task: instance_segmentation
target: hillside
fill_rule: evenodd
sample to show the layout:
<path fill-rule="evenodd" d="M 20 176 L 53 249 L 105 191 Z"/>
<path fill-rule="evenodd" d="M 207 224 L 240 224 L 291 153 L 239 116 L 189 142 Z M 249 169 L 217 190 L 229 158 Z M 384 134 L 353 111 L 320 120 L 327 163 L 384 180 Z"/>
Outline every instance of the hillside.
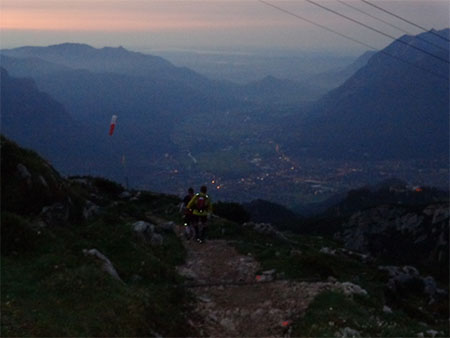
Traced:
<path fill-rule="evenodd" d="M 344 337 L 353 336 L 389 337 L 408 336 L 448 336 L 448 285 L 411 266 L 386 266 L 385 261 L 341 247 L 337 242 L 326 238 L 282 233 L 269 224 L 249 222 L 242 224 L 215 217 L 211 218 L 208 239 L 204 245 L 184 240 L 178 208 L 179 198 L 145 191 L 126 191 L 118 184 L 101 178 L 85 177 L 63 178 L 48 163 L 34 152 L 20 148 L 2 136 L 1 143 L 1 208 L 2 336 L 270 336 Z"/>
<path fill-rule="evenodd" d="M 94 124 L 85 123 L 75 120 L 62 104 L 47 93 L 39 90 L 35 81 L 30 78 L 17 78 L 10 75 L 5 69 L 1 68 L 1 113 L 2 133 L 25 147 L 32 148 L 51 161 L 56 168 L 65 173 L 85 173 L 111 175 L 117 175 L 117 170 L 113 164 L 120 156 L 115 154 L 112 145 L 117 145 L 116 140 L 108 140 L 107 127 L 99 127 Z"/>
<path fill-rule="evenodd" d="M 163 229 L 163 222 L 157 226 L 138 221 L 153 219 L 166 214 L 168 206 L 178 202 L 178 198 L 143 192 L 133 201 L 129 199 L 137 194 L 124 193 L 123 188 L 115 183 L 104 179 L 87 177 L 67 179 L 62 177 L 44 160 L 35 153 L 21 148 L 2 137 L 1 142 L 1 185 L 2 198 L 1 223 L 2 314 L 1 336 L 145 336 L 156 335 L 177 336 L 195 331 L 186 322 L 190 298 L 179 286 L 182 280 L 175 272 L 175 266 L 183 261 L 184 250 L 168 225 Z"/>
<path fill-rule="evenodd" d="M 341 86 L 327 94 L 318 102 L 308 118 L 290 122 L 298 131 L 292 139 L 290 145 L 290 150 L 300 156 L 298 145 L 307 150 L 310 155 L 349 159 L 406 159 L 419 158 L 448 159 L 448 116 L 449 98 L 448 63 L 409 47 L 411 45 L 424 50 L 444 60 L 448 60 L 448 47 L 444 41 L 437 41 L 430 32 L 418 35 L 423 39 L 442 45 L 442 49 L 428 45 L 412 36 L 404 36 L 400 39 L 406 44 L 395 41 L 382 51 L 373 55 L 365 65 Z M 445 36 L 449 36 L 450 29 L 437 32 Z M 400 58 L 408 63 L 402 62 L 388 55 Z"/>

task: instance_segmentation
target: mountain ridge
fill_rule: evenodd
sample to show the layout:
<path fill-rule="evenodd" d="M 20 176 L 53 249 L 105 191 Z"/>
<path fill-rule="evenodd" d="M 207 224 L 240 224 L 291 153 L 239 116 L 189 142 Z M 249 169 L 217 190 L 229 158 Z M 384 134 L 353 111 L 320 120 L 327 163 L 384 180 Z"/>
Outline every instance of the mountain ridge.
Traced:
<path fill-rule="evenodd" d="M 445 156 L 448 150 L 445 145 L 448 140 L 448 114 L 449 98 L 447 81 L 398 61 L 379 51 L 369 59 L 366 66 L 360 69 L 342 85 L 327 94 L 319 100 L 309 118 L 296 124 L 305 134 L 299 141 L 323 155 L 364 158 L 368 156 L 372 158 L 399 158 L 437 156 Z M 448 74 L 448 65 L 396 41 L 384 49 L 387 54 L 400 55 L 421 68 L 428 68 L 441 74 Z M 409 37 L 401 37 L 415 44 L 423 44 L 420 40 Z M 441 51 L 439 55 L 448 59 L 448 55 Z M 425 32 L 421 37 L 428 37 Z M 450 30 L 444 30 L 448 35 Z"/>

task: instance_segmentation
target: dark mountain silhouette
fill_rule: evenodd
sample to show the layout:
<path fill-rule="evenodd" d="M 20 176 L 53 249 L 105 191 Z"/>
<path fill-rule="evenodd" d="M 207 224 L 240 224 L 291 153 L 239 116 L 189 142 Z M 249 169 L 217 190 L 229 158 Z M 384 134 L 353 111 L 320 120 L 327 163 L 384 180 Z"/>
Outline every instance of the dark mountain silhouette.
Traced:
<path fill-rule="evenodd" d="M 406 183 L 397 179 L 392 179 L 381 182 L 374 186 L 368 186 L 349 191 L 344 199 L 328 209 L 324 214 L 328 216 L 348 216 L 355 212 L 379 206 L 384 204 L 406 206 L 421 206 L 429 204 L 448 202 L 449 196 L 447 191 L 431 187 L 408 187 Z"/>
<path fill-rule="evenodd" d="M 332 91 L 320 100 L 307 119 L 297 123 L 290 121 L 290 128 L 295 127 L 296 133 L 290 145 L 291 150 L 298 153 L 299 148 L 307 149 L 311 155 L 342 158 L 371 159 L 431 158 L 448 157 L 449 121 L 448 109 L 449 105 L 449 64 L 409 47 L 413 45 L 446 60 L 450 59 L 447 52 L 441 49 L 428 45 L 412 36 L 401 37 L 408 45 L 395 41 L 383 51 L 409 62 L 406 64 L 381 52 L 372 56 L 366 65 L 340 87 Z M 421 37 L 442 45 L 444 49 L 449 47 L 433 37 L 432 33 L 422 33 Z M 438 33 L 449 37 L 449 28 Z M 428 73 L 418 68 L 428 69 Z"/>
<path fill-rule="evenodd" d="M 261 222 L 270 223 L 275 225 L 281 229 L 288 229 L 295 226 L 296 221 L 300 218 L 295 213 L 283 206 L 272 202 L 260 199 L 258 199 L 248 203 L 244 203 L 243 206 L 250 216 L 251 221 L 256 222 Z"/>
<path fill-rule="evenodd" d="M 69 43 L 64 43 L 45 47 L 24 47 L 8 50 L 2 50 L 2 54 L 19 58 L 39 58 L 45 61 L 66 66 L 75 69 L 84 69 L 99 72 L 110 72 L 143 76 L 150 74 L 153 76 L 160 76 L 162 71 L 166 73 L 164 78 L 168 77 L 178 69 L 169 62 L 160 57 L 135 52 L 131 52 L 121 47 L 116 48 L 110 47 L 106 47 L 98 49 L 85 44 Z"/>
<path fill-rule="evenodd" d="M 76 116 L 80 114 L 88 114 L 95 118 L 95 107 L 103 108 L 113 98 L 117 99 L 112 105 L 119 111 L 123 107 L 129 107 L 130 102 L 151 112 L 171 111 L 179 111 L 179 106 L 188 108 L 194 106 L 197 110 L 201 105 L 206 110 L 216 107 L 229 107 L 233 100 L 230 96 L 230 88 L 227 84 L 210 80 L 186 68 L 176 67 L 162 58 L 128 51 L 122 48 L 110 48 L 96 49 L 87 45 L 75 44 L 64 44 L 46 47 L 24 47 L 11 50 L 2 50 L 2 64 L 13 76 L 32 76 L 42 90 L 46 91 L 66 105 L 68 110 Z M 92 106 L 90 96 L 94 96 L 102 101 Z M 132 96 L 133 101 L 128 97 L 124 97 L 119 103 L 117 97 L 126 96 L 129 92 Z M 134 111 L 136 106 L 129 109 Z M 84 108 L 79 104 L 85 104 Z M 40 67 L 35 66 L 38 62 Z"/>
<path fill-rule="evenodd" d="M 205 91 L 206 95 L 220 96 L 221 91 L 228 89 L 228 84 L 225 82 L 213 81 L 185 67 L 177 67 L 168 61 L 160 57 L 127 50 L 122 47 L 112 48 L 114 47 L 95 48 L 85 44 L 66 43 L 45 47 L 23 47 L 7 50 L 0 51 L 4 55 L 16 58 L 38 58 L 44 61 L 68 67 L 74 70 L 86 70 L 96 73 L 112 73 L 126 75 L 166 82 L 175 83 L 199 90 Z"/>

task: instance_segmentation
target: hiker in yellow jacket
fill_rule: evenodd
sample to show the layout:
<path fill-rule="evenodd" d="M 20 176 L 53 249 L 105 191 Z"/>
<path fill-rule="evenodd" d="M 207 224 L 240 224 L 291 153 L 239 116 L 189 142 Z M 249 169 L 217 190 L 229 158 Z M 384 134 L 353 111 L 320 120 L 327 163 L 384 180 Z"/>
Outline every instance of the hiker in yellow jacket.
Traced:
<path fill-rule="evenodd" d="M 198 243 L 203 243 L 205 239 L 207 227 L 207 221 L 212 213 L 212 203 L 210 198 L 207 194 L 207 187 L 203 185 L 200 189 L 200 193 L 195 194 L 191 201 L 187 205 L 187 209 L 192 210 L 194 229 L 195 227 L 196 239 Z"/>

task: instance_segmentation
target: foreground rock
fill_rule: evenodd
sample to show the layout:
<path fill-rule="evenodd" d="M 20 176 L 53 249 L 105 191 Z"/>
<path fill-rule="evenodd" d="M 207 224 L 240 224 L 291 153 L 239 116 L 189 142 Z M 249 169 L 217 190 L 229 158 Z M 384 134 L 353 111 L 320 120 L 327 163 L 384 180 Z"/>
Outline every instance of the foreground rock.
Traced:
<path fill-rule="evenodd" d="M 83 252 L 85 256 L 91 256 L 96 258 L 99 263 L 101 263 L 102 270 L 103 270 L 115 279 L 123 283 L 123 281 L 120 277 L 112 263 L 106 256 L 96 249 L 83 249 Z"/>

